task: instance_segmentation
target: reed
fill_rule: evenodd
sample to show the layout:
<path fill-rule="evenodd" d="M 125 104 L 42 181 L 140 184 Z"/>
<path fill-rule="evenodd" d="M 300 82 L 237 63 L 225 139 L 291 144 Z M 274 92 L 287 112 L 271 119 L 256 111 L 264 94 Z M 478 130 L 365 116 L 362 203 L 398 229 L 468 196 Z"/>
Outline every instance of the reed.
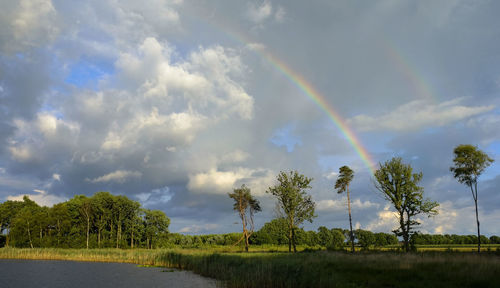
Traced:
<path fill-rule="evenodd" d="M 0 248 L 0 258 L 90 261 L 101 262 L 120 262 L 159 266 L 190 270 L 201 275 L 219 280 L 226 287 L 409 287 L 500 287 L 500 256 L 494 253 L 483 254 L 444 252 L 405 253 L 385 252 L 367 252 L 351 254 L 342 252 L 315 251 L 292 254 L 279 252 L 272 253 L 266 252 L 243 253 L 237 252 L 222 252 L 217 249 L 122 250 L 118 249 L 28 249 Z"/>

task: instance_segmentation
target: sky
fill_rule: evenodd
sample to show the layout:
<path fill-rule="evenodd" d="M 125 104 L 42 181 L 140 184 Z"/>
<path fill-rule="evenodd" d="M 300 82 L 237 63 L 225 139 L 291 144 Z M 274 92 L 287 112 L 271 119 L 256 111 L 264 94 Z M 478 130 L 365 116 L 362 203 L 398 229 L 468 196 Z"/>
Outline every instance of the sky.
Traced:
<path fill-rule="evenodd" d="M 316 230 L 319 226 L 348 228 L 346 197 L 333 190 L 339 168 L 347 164 L 356 173 L 351 186 L 352 214 L 354 227 L 389 233 L 397 224 L 393 210 L 374 185 L 373 169 L 393 157 L 400 157 L 423 175 L 424 196 L 440 203 L 439 214 L 435 218 L 419 217 L 423 233 L 474 234 L 476 228 L 473 199 L 467 187 L 457 182 L 449 170 L 452 165 L 453 149 L 460 144 L 474 144 L 496 161 L 479 177 L 479 214 L 482 235 L 500 234 L 500 47 L 500 2 L 455 0 L 431 1 L 284 1 L 154 0 L 145 2 L 127 1 L 0 0 L 0 201 L 17 200 L 27 195 L 41 205 L 50 206 L 79 194 L 90 196 L 101 190 L 124 195 L 150 209 L 161 209 L 171 220 L 170 231 L 189 234 L 238 232 L 241 228 L 227 193 L 245 183 L 260 201 L 263 211 L 255 215 L 257 229 L 275 217 L 275 201 L 265 190 L 276 183 L 278 172 L 294 170 L 314 179 L 308 192 L 316 203 L 316 217 L 312 223 L 304 223 L 305 230 Z"/>

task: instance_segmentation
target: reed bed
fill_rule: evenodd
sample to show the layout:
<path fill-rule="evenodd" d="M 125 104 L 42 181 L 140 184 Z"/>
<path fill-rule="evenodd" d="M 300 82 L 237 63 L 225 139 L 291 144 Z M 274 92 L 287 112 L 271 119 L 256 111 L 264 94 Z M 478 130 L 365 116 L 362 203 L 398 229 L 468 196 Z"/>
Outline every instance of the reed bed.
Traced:
<path fill-rule="evenodd" d="M 500 287 L 500 256 L 494 253 L 483 254 L 479 255 L 474 253 L 438 252 L 412 253 L 408 254 L 390 252 L 367 252 L 351 254 L 342 252 L 333 252 L 321 251 L 292 254 L 277 252 L 273 253 L 265 252 L 243 253 L 237 252 L 222 252 L 216 249 L 125 250 L 115 249 L 25 249 L 4 248 L 0 250 L 0 258 L 90 261 L 101 262 L 119 262 L 132 263 L 190 270 L 201 275 L 219 280 L 222 285 L 230 287 L 411 287 Z"/>

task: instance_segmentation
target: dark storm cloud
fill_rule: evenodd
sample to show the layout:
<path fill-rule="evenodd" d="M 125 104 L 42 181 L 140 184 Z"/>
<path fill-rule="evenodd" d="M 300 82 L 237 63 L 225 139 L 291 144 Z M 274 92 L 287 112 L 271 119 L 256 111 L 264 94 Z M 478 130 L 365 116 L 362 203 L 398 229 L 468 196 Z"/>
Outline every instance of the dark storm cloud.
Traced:
<path fill-rule="evenodd" d="M 496 2 L 441 1 L 397 2 L 390 1 L 356 2 L 324 1 L 154 1 L 145 6 L 134 1 L 97 1 L 77 2 L 39 0 L 2 3 L 0 15 L 0 181 L 0 199 L 27 193 L 46 203 L 103 190 L 126 195 L 153 209 L 162 209 L 173 219 L 172 230 L 188 233 L 228 232 L 238 230 L 227 192 L 245 182 L 261 201 L 264 210 L 256 219 L 259 226 L 273 218 L 274 199 L 264 193 L 279 171 L 295 169 L 314 179 L 310 193 L 318 204 L 318 218 L 306 228 L 315 229 L 321 225 L 347 227 L 344 199 L 333 190 L 335 175 L 341 165 L 350 165 L 356 172 L 353 184 L 353 216 L 359 227 L 383 231 L 390 231 L 392 218 L 384 200 L 374 188 L 369 170 L 329 117 L 272 63 L 265 58 L 259 48 L 273 54 L 313 86 L 352 128 L 377 163 L 399 155 L 424 174 L 423 186 L 430 197 L 443 203 L 442 216 L 423 225 L 427 232 L 461 233 L 470 229 L 456 220 L 470 209 L 471 201 L 449 172 L 453 147 L 461 143 L 477 144 L 492 154 L 499 154 L 498 147 L 500 57 L 497 52 L 500 47 Z M 489 200 L 484 203 L 486 233 L 494 233 L 493 222 L 500 213 L 494 190 L 499 173 L 493 165 L 487 177 L 480 184 Z M 280 141 L 273 143 L 273 137 L 286 130 Z"/>

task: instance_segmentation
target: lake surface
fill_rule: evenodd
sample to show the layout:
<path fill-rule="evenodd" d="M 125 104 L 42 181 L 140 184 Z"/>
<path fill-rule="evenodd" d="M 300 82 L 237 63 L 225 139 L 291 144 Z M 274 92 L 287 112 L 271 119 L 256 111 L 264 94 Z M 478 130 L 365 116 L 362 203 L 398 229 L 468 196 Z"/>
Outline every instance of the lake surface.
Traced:
<path fill-rule="evenodd" d="M 168 268 L 144 267 L 138 267 L 134 264 L 118 263 L 107 263 L 60 261 L 30 260 L 12 260 L 0 259 L 0 287 L 7 288 L 15 288 L 44 287 L 59 288 L 116 287 L 124 288 L 151 287 L 216 287 L 216 283 L 214 280 L 202 277 L 189 271 L 174 270 L 174 272 L 162 272 L 173 270 Z"/>

